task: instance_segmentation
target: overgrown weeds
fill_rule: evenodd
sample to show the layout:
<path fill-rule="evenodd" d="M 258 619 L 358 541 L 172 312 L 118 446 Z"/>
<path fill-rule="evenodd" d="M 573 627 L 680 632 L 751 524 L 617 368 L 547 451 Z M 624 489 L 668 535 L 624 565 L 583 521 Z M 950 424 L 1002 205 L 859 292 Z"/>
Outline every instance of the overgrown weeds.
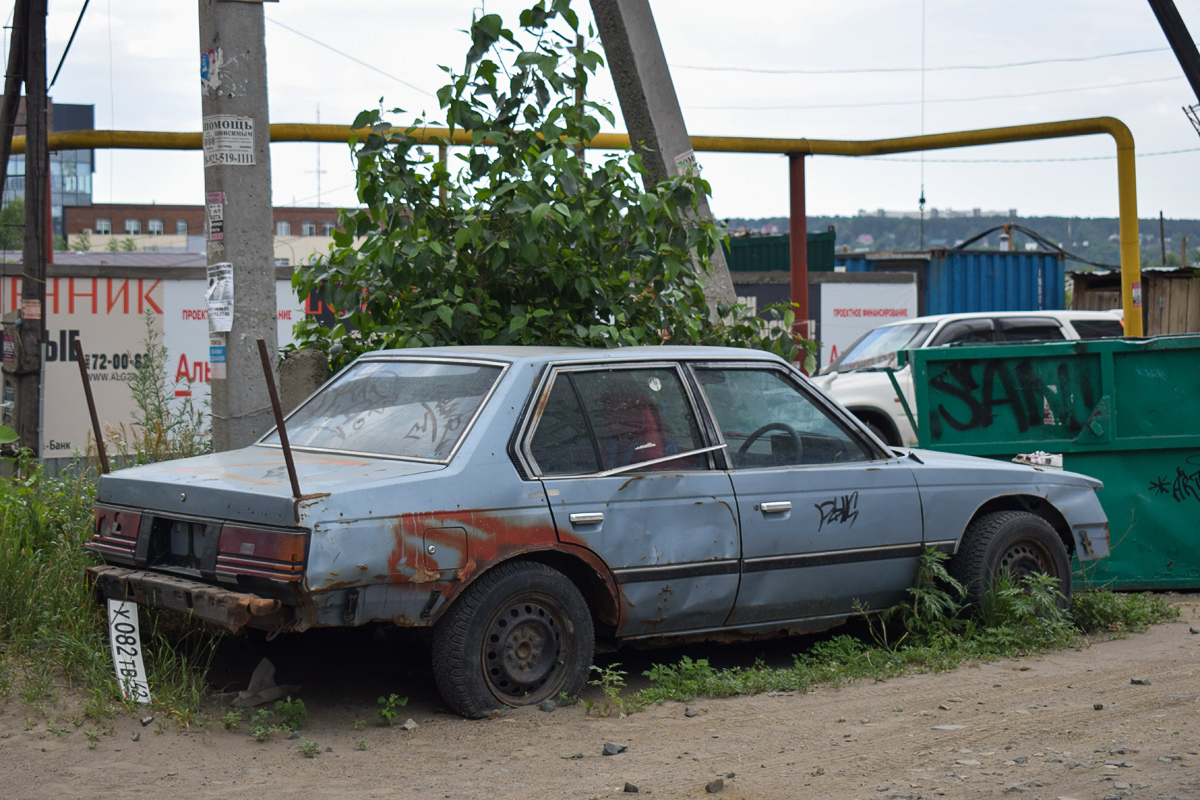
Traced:
<path fill-rule="evenodd" d="M 94 444 L 90 443 L 89 457 L 54 476 L 24 453 L 17 456 L 17 478 L 0 481 L 0 702 L 15 694 L 33 715 L 45 718 L 57 701 L 52 676 L 59 675 L 88 688 L 83 715 L 100 722 L 121 705 L 119 688 L 113 673 L 103 607 L 94 602 L 84 577 L 86 567 L 99 562 L 82 548 L 91 537 L 96 481 Z M 115 455 L 114 464 L 139 464 L 211 451 L 206 414 L 184 397 L 179 403 L 166 382 L 168 355 L 148 315 L 144 354 L 136 358 L 131 387 L 137 408 L 131 433 L 123 427 L 106 436 Z M 216 637 L 193 620 L 141 609 L 144 656 L 157 710 L 183 727 L 195 723 Z"/>
<path fill-rule="evenodd" d="M 771 668 L 760 660 L 748 668 L 713 669 L 706 660 L 684 657 L 678 665 L 655 664 L 645 674 L 653 685 L 619 701 L 629 712 L 665 700 L 688 701 L 698 697 L 724 697 L 774 691 L 804 691 L 816 685 L 836 685 L 865 679 L 884 680 L 912 670 L 945 671 L 967 662 L 992 660 L 1086 644 L 1090 633 L 1134 631 L 1178 615 L 1178 610 L 1156 595 L 1116 594 L 1106 591 L 1077 591 L 1067 609 L 1052 579 L 1037 574 L 1019 581 L 999 579 L 979 609 L 967 605 L 963 588 L 946 573 L 944 555 L 927 550 L 916 580 L 903 602 L 880 615 L 868 618 L 868 639 L 841 633 L 794 656 L 792 667 Z"/>
<path fill-rule="evenodd" d="M 111 463 L 124 466 L 139 465 L 210 453 L 212 449 L 212 436 L 206 404 L 195 403 L 192 396 L 190 378 L 178 379 L 172 385 L 167 382 L 169 354 L 154 326 L 154 316 L 147 311 L 142 348 L 144 352 L 135 356 L 129 385 L 136 409 L 130 424 L 106 425 L 104 437 Z M 94 439 L 89 431 L 87 452 L 88 460 L 98 466 Z M 182 391 L 175 390 L 182 382 Z"/>

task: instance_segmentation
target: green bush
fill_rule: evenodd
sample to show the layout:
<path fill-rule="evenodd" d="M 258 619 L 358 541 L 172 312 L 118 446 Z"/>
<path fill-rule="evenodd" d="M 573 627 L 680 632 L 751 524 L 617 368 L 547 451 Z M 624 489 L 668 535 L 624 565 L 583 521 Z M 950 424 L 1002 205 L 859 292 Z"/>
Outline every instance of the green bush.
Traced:
<path fill-rule="evenodd" d="M 295 270 L 293 282 L 301 296 L 318 295 L 341 314 L 331 329 L 311 317 L 295 328 L 299 346 L 326 350 L 335 368 L 362 352 L 387 347 L 417 347 L 451 344 L 526 344 L 603 347 L 637 344 L 726 344 L 766 348 L 795 361 L 813 352 L 812 342 L 800 349 L 788 331 L 794 319 L 786 309 L 775 326 L 738 308 L 708 309 L 701 281 L 722 234 L 712 221 L 700 220 L 697 208 L 710 187 L 694 170 L 643 189 L 644 167 L 636 154 L 579 159 L 575 148 L 598 135 L 602 118 L 613 122 L 611 110 L 585 97 L 588 80 L 603 63 L 599 53 L 575 46 L 579 23 L 567 0 L 545 0 L 520 13 L 520 27 L 510 31 L 496 14 L 481 14 L 472 24 L 465 70 L 437 93 L 445 126 L 470 132 L 472 145 L 454 152 L 455 169 L 437 159 L 415 136 L 426 120 L 392 122 L 382 109 L 361 112 L 353 126 L 370 132 L 352 139 L 361 209 L 342 212 L 330 254 Z"/>

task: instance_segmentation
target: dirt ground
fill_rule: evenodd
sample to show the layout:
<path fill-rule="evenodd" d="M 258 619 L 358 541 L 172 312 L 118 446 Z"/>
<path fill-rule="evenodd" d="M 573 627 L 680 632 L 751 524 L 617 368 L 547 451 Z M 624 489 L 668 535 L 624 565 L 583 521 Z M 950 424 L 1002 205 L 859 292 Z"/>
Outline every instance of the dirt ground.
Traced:
<path fill-rule="evenodd" d="M 624 718 L 587 716 L 583 706 L 517 709 L 483 722 L 462 720 L 442 709 L 426 668 L 396 666 L 419 658 L 400 649 L 330 642 L 286 645 L 270 654 L 282 683 L 298 682 L 311 715 L 298 740 L 277 736 L 261 744 L 249 737 L 245 721 L 233 732 L 215 724 L 183 732 L 157 719 L 144 726 L 139 717 L 122 717 L 89 749 L 88 724 L 76 728 L 68 718 L 32 723 L 15 695 L 0 713 L 0 797 L 9 798 L 401 798 L 604 798 L 630 791 L 664 797 L 887 799 L 1010 797 L 1089 800 L 1122 797 L 1200 800 L 1200 634 L 1200 595 L 1172 595 L 1182 611 L 1181 620 L 1091 647 L 890 680 L 815 691 L 657 706 Z M 378 724 L 376 697 L 395 691 L 412 697 L 400 715 L 417 723 L 414 729 Z M 608 656 L 634 676 L 655 661 L 677 659 L 682 650 Z M 758 657 L 745 647 L 712 650 L 714 664 Z M 233 654 L 224 666 L 237 673 L 249 668 L 248 654 Z M 303 739 L 318 743 L 316 758 L 302 757 Z M 620 755 L 601 755 L 607 742 L 627 745 Z"/>

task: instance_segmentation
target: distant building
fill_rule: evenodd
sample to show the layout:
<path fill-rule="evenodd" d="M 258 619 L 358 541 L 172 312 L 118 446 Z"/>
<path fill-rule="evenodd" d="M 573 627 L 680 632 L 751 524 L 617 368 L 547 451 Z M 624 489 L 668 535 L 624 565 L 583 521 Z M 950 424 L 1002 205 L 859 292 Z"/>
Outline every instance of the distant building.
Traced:
<path fill-rule="evenodd" d="M 50 152 L 51 212 L 53 233 L 64 237 L 64 208 L 90 205 L 92 198 L 92 175 L 94 171 L 94 154 L 90 149 Z M 50 133 L 94 129 L 94 105 L 56 104 L 48 98 L 47 107 Z M 9 158 L 1 202 L 6 205 L 14 199 L 25 197 L 25 154 L 12 154 Z M 26 119 L 25 98 L 21 97 L 14 129 L 14 136 L 26 136 Z"/>
<path fill-rule="evenodd" d="M 976 207 L 970 210 L 957 210 L 949 208 L 941 209 L 930 207 L 926 212 L 926 218 L 931 219 L 945 218 L 950 219 L 959 218 L 1000 217 L 1017 218 L 1017 209 L 1011 208 L 1006 211 L 998 210 L 984 210 Z M 857 215 L 861 217 L 872 216 L 884 218 L 919 218 L 922 213 L 918 210 L 891 210 L 879 209 L 874 212 L 868 212 L 864 209 L 859 209 Z"/>
<path fill-rule="evenodd" d="M 92 204 L 86 207 L 66 207 L 65 212 L 65 235 L 72 248 L 79 248 L 84 235 L 90 242 L 90 251 L 96 252 L 125 247 L 130 239 L 135 249 L 171 252 L 205 252 L 207 239 L 205 209 L 202 205 Z M 312 254 L 328 252 L 337 223 L 338 209 L 333 207 L 275 207 L 273 211 L 275 264 L 279 266 L 290 266 L 306 262 Z"/>

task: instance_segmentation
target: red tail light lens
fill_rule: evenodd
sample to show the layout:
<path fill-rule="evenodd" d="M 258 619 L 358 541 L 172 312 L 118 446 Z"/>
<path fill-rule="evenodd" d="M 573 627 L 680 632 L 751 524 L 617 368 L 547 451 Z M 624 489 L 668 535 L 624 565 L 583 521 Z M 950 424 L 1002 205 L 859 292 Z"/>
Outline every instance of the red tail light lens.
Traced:
<path fill-rule="evenodd" d="M 133 562 L 142 515 L 140 511 L 101 505 L 96 505 L 94 509 L 94 523 L 93 536 L 87 548 L 117 560 Z"/>
<path fill-rule="evenodd" d="M 225 524 L 221 531 L 216 562 L 217 573 L 257 576 L 279 580 L 296 581 L 302 577 L 307 541 L 307 532 L 302 530 L 285 530 Z"/>

